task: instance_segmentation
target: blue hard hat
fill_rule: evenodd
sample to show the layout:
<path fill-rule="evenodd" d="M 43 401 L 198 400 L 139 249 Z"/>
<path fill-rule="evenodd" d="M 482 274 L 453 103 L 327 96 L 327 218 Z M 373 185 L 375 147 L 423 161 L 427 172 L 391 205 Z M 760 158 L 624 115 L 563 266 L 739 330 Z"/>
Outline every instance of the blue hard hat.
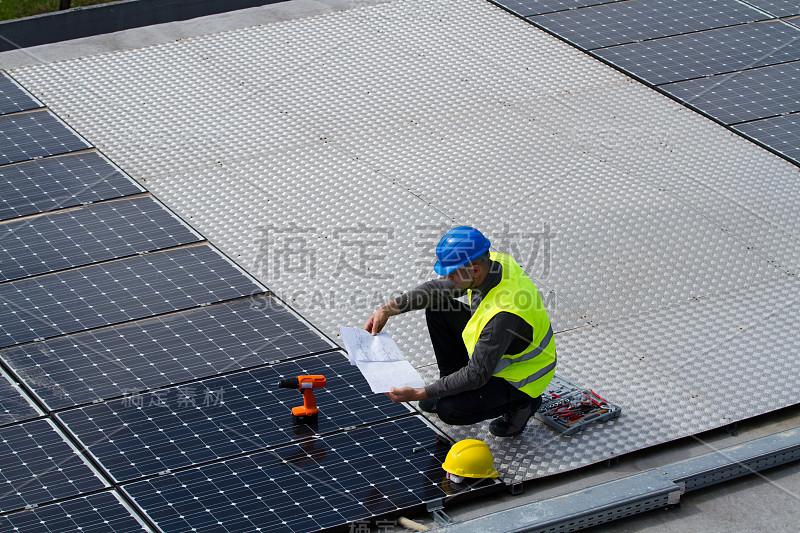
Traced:
<path fill-rule="evenodd" d="M 450 230 L 441 238 L 436 248 L 437 260 L 433 268 L 437 274 L 444 276 L 486 253 L 490 247 L 490 241 L 478 230 L 472 227 L 462 226 Z"/>

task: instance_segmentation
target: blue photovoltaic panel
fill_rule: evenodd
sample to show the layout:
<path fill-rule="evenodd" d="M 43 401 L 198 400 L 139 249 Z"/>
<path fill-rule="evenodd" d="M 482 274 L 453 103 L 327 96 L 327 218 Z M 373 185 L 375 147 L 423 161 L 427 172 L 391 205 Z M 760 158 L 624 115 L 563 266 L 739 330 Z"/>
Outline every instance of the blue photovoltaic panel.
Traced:
<path fill-rule="evenodd" d="M 794 112 L 800 111 L 800 61 L 791 63 L 778 65 L 751 70 L 664 85 L 661 88 L 670 94 L 727 124 L 749 121 Z"/>
<path fill-rule="evenodd" d="M 29 110 L 41 107 L 43 105 L 39 102 L 4 73 L 0 72 L 0 114 L 6 114 L 21 111 Z"/>
<path fill-rule="evenodd" d="M 10 221 L 0 225 L 0 281 L 8 281 L 162 249 L 199 241 L 200 237 L 164 207 L 148 196 L 131 199 L 123 199 L 39 216 L 19 221 Z"/>
<path fill-rule="evenodd" d="M 90 148 L 88 144 L 47 110 L 42 110 L 16 114 L 0 116 L 0 165 L 18 162 Z"/>
<path fill-rule="evenodd" d="M 189 248 L 161 252 L 0 284 L 0 346 L 7 346 L 108 325 L 249 295 L 260 292 L 261 288 L 217 252 L 207 246 L 194 246 Z"/>
<path fill-rule="evenodd" d="M 134 533 L 147 531 L 139 520 L 132 515 L 114 492 L 107 491 L 68 500 L 57 504 L 52 504 L 0 516 L 0 533 L 23 532 L 72 533 L 78 531 L 89 533 Z"/>
<path fill-rule="evenodd" d="M 405 406 L 391 402 L 384 394 L 374 394 L 356 366 L 351 366 L 345 353 L 335 352 L 213 378 L 60 413 L 59 417 L 117 482 L 124 482 L 170 470 L 175 470 L 328 433 L 410 414 Z M 282 379 L 310 374 L 326 376 L 326 386 L 314 391 L 319 412 L 315 424 L 293 424 L 291 408 L 303 404 L 302 394 L 297 389 L 279 389 L 278 382 Z"/>
<path fill-rule="evenodd" d="M 707 0 L 701 3 L 694 0 L 630 0 L 626 1 L 531 17 L 530 20 L 584 49 L 593 49 L 715 28 L 768 19 L 768 16 L 735 0 Z"/>
<path fill-rule="evenodd" d="M 51 409 L 59 409 L 140 392 L 258 365 L 331 349 L 332 344 L 279 304 L 261 305 L 273 299 L 264 296 L 255 306 L 252 300 L 239 300 L 83 333 L 76 334 L 0 351 L 0 356 L 23 382 Z"/>
<path fill-rule="evenodd" d="M 496 4 L 500 5 L 517 14 L 524 17 L 534 15 L 549 13 L 571 9 L 609 3 L 623 0 L 491 0 Z"/>
<path fill-rule="evenodd" d="M 63 498 L 101 489 L 106 486 L 100 478 L 56 430 L 49 420 L 36 420 L 0 428 L 0 512 L 21 509 L 28 505 L 39 505 Z"/>
<path fill-rule="evenodd" d="M 655 85 L 793 61 L 800 58 L 800 30 L 781 22 L 771 21 L 703 32 L 598 50 L 593 53 L 615 65 Z"/>
<path fill-rule="evenodd" d="M 27 215 L 140 193 L 145 191 L 99 154 L 95 152 L 79 153 L 16 164 L 0 168 L 0 221 Z"/>
<path fill-rule="evenodd" d="M 441 465 L 450 445 L 435 442 L 436 433 L 418 417 L 409 417 L 307 441 L 124 485 L 123 489 L 163 531 L 208 531 L 231 532 L 260 530 L 272 532 L 308 532 L 337 526 L 418 506 L 428 501 L 443 498 L 448 495 L 449 486 Z M 481 483 L 494 483 L 491 479 Z"/>
<path fill-rule="evenodd" d="M 23 392 L 8 378 L 5 373 L 0 371 L 0 425 L 4 425 L 31 419 L 42 415 L 31 403 L 25 396 Z"/>
<path fill-rule="evenodd" d="M 733 126 L 737 130 L 795 161 L 800 164 L 800 114 L 792 114 Z"/>
<path fill-rule="evenodd" d="M 747 0 L 747 3 L 767 12 L 774 17 L 786 17 L 800 14 L 800 3 L 796 0 Z"/>
<path fill-rule="evenodd" d="M 76 334 L 0 351 L 0 356 L 49 409 L 59 409 L 139 392 L 255 366 L 271 361 L 281 360 L 331 349 L 332 344 L 271 298 L 264 297 L 257 301 L 239 300 L 83 333 Z"/>

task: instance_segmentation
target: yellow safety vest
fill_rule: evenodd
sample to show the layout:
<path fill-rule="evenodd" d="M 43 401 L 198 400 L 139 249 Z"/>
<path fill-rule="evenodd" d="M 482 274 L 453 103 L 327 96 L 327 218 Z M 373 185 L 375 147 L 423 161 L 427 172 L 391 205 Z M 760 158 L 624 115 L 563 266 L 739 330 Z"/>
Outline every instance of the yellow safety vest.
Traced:
<path fill-rule="evenodd" d="M 538 289 L 513 258 L 505 254 L 490 252 L 490 258 L 502 265 L 502 280 L 486 294 L 461 334 L 470 357 L 483 329 L 490 319 L 500 312 L 508 312 L 518 315 L 533 327 L 533 340 L 521 353 L 503 355 L 492 375 L 503 378 L 520 390 L 535 398 L 540 396 L 554 376 L 556 361 L 555 341 L 549 318 Z M 471 289 L 468 293 L 471 302 Z"/>

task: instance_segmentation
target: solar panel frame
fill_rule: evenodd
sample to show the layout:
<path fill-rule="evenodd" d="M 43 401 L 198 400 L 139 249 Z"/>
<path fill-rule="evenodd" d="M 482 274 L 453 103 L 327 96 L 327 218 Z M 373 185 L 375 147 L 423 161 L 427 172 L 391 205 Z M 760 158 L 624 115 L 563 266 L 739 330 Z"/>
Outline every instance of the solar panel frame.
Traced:
<path fill-rule="evenodd" d="M 16 531 L 40 531 L 44 527 L 48 533 L 70 533 L 76 531 L 90 531 L 94 533 L 130 533 L 150 531 L 122 500 L 116 491 L 111 490 L 92 494 L 5 515 L 0 517 L 0 533 Z"/>
<path fill-rule="evenodd" d="M 410 414 L 409 407 L 392 402 L 382 394 L 374 394 L 356 366 L 351 366 L 345 353 L 337 351 L 207 379 L 161 390 L 60 412 L 57 416 L 114 479 L 120 483 L 167 471 L 171 471 L 292 442 Z M 328 385 L 314 392 L 319 413 L 315 424 L 294 424 L 291 408 L 303 404 L 302 396 L 297 390 L 277 388 L 278 381 L 289 377 L 319 374 L 326 376 Z"/>
<path fill-rule="evenodd" d="M 35 405 L 5 371 L 0 368 L 0 426 L 20 422 L 37 418 L 43 414 L 41 410 Z"/>
<path fill-rule="evenodd" d="M 766 12 L 775 17 L 785 17 L 789 16 L 800 15 L 800 4 L 795 0 L 747 0 L 747 3 L 752 5 Z"/>
<path fill-rule="evenodd" d="M 764 20 L 770 17 L 736 0 L 711 0 L 704 2 L 689 0 L 629 0 L 624 2 L 613 3 L 530 17 L 528 19 L 580 47 L 589 50 L 652 39 Z"/>
<path fill-rule="evenodd" d="M 800 29 L 779 21 L 763 22 L 700 32 L 596 50 L 592 54 L 652 84 L 657 85 L 792 61 L 800 58 Z"/>
<path fill-rule="evenodd" d="M 43 109 L 8 115 L 0 115 L 0 165 L 14 163 L 91 148 L 92 146 L 47 109 Z"/>
<path fill-rule="evenodd" d="M 800 165 L 800 114 L 794 113 L 792 114 L 745 123 L 730 126 L 736 130 L 792 160 Z"/>
<path fill-rule="evenodd" d="M 682 101 L 689 104 L 726 124 L 731 124 L 761 119 L 773 116 L 800 111 L 800 61 L 782 64 L 717 76 L 662 85 L 661 89 Z"/>
<path fill-rule="evenodd" d="M 625 0 L 489 0 L 493 3 L 499 5 L 520 16 L 524 17 L 555 12 L 616 2 Z"/>
<path fill-rule="evenodd" d="M 190 308 L 263 292 L 263 288 L 254 280 L 217 251 L 206 245 L 195 245 L 188 247 L 159 252 L 0 284 L 0 347 L 4 347 Z"/>
<path fill-rule="evenodd" d="M 134 181 L 106 158 L 96 151 L 58 156 L 0 167 L 0 220 L 4 220 L 34 214 L 142 193 L 147 191 Z"/>
<path fill-rule="evenodd" d="M 441 467 L 450 445 L 436 439 L 437 433 L 416 415 L 306 441 L 127 484 L 121 487 L 156 525 L 164 531 L 184 531 L 193 529 L 214 528 L 219 531 L 239 531 L 260 528 L 266 531 L 304 532 L 336 527 L 402 510 L 417 508 L 432 500 L 441 500 L 449 496 L 448 491 L 458 492 L 458 488 L 449 484 Z M 476 490 L 497 483 L 493 480 L 483 480 L 464 490 Z"/>
<path fill-rule="evenodd" d="M 33 505 L 39 505 L 69 497 L 106 488 L 107 484 L 100 475 L 47 418 L 7 426 L 0 428 L 0 506 L 0 512 L 14 511 Z"/>
<path fill-rule="evenodd" d="M 29 110 L 44 107 L 42 103 L 27 91 L 21 87 L 18 83 L 5 72 L 0 71 L 0 115 Z"/>
<path fill-rule="evenodd" d="M 67 336 L 0 351 L 0 357 L 48 409 L 55 410 L 105 400 L 224 373 L 329 350 L 336 346 L 274 298 L 265 296 L 255 301 L 237 300 Z"/>
<path fill-rule="evenodd" d="M 201 241 L 202 237 L 150 196 L 111 201 L 0 224 L 0 240 L 4 244 L 0 251 L 0 282 L 18 279 L 130 256 Z"/>

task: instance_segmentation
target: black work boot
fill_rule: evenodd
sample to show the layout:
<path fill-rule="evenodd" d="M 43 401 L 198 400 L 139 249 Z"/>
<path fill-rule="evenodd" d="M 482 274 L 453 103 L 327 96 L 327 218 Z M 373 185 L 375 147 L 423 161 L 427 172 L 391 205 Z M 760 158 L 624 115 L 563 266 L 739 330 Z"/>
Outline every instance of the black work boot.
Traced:
<path fill-rule="evenodd" d="M 420 400 L 418 405 L 421 410 L 425 412 L 432 413 L 437 413 L 437 408 L 438 398 L 427 398 L 423 400 Z"/>
<path fill-rule="evenodd" d="M 519 435 L 523 432 L 529 419 L 534 413 L 533 399 L 529 397 L 527 400 L 523 400 L 516 406 L 500 417 L 491 422 L 489 430 L 492 435 L 499 437 L 510 437 Z"/>

